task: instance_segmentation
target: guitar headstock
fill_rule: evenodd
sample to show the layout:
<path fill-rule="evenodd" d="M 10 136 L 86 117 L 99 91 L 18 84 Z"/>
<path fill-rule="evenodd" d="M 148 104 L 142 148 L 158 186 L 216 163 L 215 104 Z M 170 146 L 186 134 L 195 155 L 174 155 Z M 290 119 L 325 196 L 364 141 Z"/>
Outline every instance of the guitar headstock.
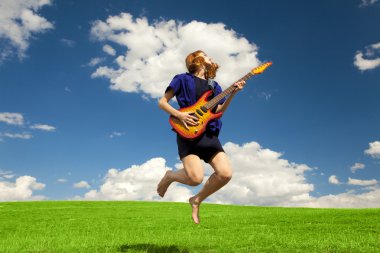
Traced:
<path fill-rule="evenodd" d="M 251 70 L 251 73 L 254 74 L 260 74 L 266 70 L 266 68 L 267 68 L 272 65 L 272 62 L 268 62 L 266 63 L 265 63 Z"/>

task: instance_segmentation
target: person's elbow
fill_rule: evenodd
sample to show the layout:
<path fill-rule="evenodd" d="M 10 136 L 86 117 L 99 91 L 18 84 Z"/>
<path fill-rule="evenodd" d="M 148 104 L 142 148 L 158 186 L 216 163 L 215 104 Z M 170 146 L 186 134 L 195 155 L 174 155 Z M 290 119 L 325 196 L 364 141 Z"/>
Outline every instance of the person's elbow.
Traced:
<path fill-rule="evenodd" d="M 164 104 L 168 102 L 167 101 L 165 97 L 161 97 L 163 98 L 159 99 L 158 103 L 158 107 L 162 109 L 163 109 Z"/>

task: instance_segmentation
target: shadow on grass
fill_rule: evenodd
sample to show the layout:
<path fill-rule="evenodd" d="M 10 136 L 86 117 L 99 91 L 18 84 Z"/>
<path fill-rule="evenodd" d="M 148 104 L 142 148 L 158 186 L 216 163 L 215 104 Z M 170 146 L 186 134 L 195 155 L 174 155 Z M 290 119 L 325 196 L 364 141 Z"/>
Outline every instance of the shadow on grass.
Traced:
<path fill-rule="evenodd" d="M 151 244 L 135 244 L 129 245 L 128 244 L 120 246 L 119 251 L 120 252 L 140 251 L 146 252 L 149 253 L 164 253 L 162 252 L 169 253 L 188 253 L 190 252 L 186 249 L 181 249 L 174 245 L 166 246 L 162 246 Z"/>

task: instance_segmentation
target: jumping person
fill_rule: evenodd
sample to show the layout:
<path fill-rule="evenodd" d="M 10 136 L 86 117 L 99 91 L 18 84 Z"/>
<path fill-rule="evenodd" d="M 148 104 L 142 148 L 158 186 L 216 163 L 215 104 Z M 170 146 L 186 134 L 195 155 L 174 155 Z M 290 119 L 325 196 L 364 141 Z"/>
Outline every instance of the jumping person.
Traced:
<path fill-rule="evenodd" d="M 201 159 L 210 164 L 214 171 L 207 181 L 202 189 L 195 195 L 188 200 L 192 208 L 192 219 L 197 224 L 200 222 L 199 217 L 199 210 L 201 202 L 228 183 L 232 176 L 232 169 L 228 158 L 223 149 L 218 137 L 222 124 L 220 118 L 209 122 L 205 131 L 201 136 L 194 140 L 189 140 L 184 138 L 177 134 L 177 143 L 179 155 L 184 168 L 176 171 L 175 172 L 168 170 L 157 186 L 157 192 L 162 198 L 172 182 L 177 182 L 192 186 L 196 186 L 202 183 L 204 175 Z M 167 88 L 164 95 L 159 101 L 159 107 L 171 115 L 179 119 L 185 127 L 197 125 L 197 118 L 190 113 L 178 111 L 168 103 L 175 95 L 180 108 L 191 106 L 201 97 L 203 93 L 212 89 L 215 96 L 221 93 L 222 89 L 216 81 L 207 82 L 214 77 L 219 66 L 209 57 L 202 51 L 198 50 L 188 55 L 185 60 L 188 73 L 180 74 L 175 76 Z M 236 88 L 226 99 L 224 99 L 213 109 L 214 113 L 225 112 L 235 94 L 245 86 L 245 81 L 241 81 L 234 84 Z"/>

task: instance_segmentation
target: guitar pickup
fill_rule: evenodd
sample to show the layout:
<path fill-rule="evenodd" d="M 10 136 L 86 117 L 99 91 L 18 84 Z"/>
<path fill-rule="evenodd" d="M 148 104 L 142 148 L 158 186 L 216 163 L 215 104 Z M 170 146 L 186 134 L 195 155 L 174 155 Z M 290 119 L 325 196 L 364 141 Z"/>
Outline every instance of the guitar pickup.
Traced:
<path fill-rule="evenodd" d="M 201 110 L 197 109 L 196 112 L 201 116 L 203 116 L 203 114 Z"/>
<path fill-rule="evenodd" d="M 199 116 L 195 113 L 193 113 L 189 114 L 197 118 L 197 121 L 199 121 Z"/>

